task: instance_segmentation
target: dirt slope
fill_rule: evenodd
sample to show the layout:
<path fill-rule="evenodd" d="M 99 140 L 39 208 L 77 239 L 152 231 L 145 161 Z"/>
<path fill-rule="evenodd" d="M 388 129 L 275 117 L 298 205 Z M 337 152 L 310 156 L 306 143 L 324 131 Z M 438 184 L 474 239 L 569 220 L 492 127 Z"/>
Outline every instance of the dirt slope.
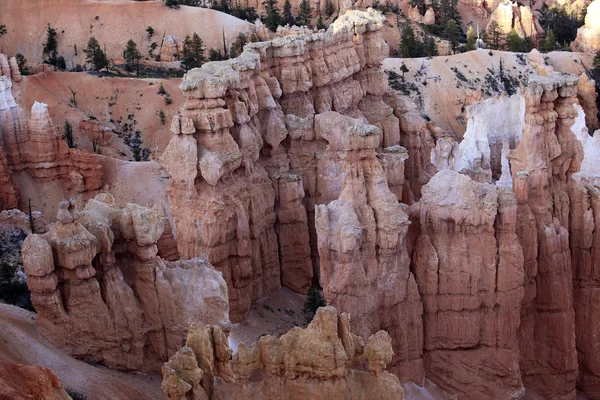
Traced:
<path fill-rule="evenodd" d="M 504 84 L 501 78 L 501 73 L 510 80 L 509 85 L 516 91 L 520 90 L 526 83 L 530 74 L 534 73 L 534 67 L 526 54 L 479 49 L 454 56 L 444 56 L 429 58 L 418 58 L 410 59 L 390 58 L 383 60 L 383 70 L 392 71 L 398 74 L 396 89 L 411 96 L 421 107 L 422 113 L 444 129 L 451 130 L 461 137 L 465 130 L 464 107 L 469 97 L 476 96 L 476 92 L 480 89 L 484 98 L 497 95 L 504 90 Z M 590 54 L 563 52 L 553 52 L 548 54 L 541 54 L 545 61 L 557 71 L 580 75 L 592 66 L 592 58 Z M 405 83 L 402 82 L 400 68 L 403 63 L 407 66 L 409 71 L 405 73 Z"/>
<path fill-rule="evenodd" d="M 37 101 L 48 104 L 50 116 L 56 126 L 62 130 L 65 119 L 73 125 L 77 147 L 92 152 L 92 142 L 79 132 L 79 120 L 95 117 L 102 125 L 119 129 L 123 123 L 131 124 L 136 120 L 135 130 L 140 130 L 144 142 L 143 147 L 152 148 L 157 145 L 161 154 L 171 138 L 169 130 L 171 120 L 183 102 L 182 92 L 178 87 L 182 79 L 100 78 L 85 72 L 45 72 L 41 74 L 24 77 L 20 83 L 14 85 L 13 90 L 16 100 L 29 112 L 33 103 Z M 110 146 L 102 149 L 102 154 L 124 159 L 133 159 L 131 153 L 118 137 L 113 137 Z M 172 104 L 167 105 L 164 97 L 157 94 L 161 82 L 172 100 Z M 70 87 L 77 92 L 76 97 L 77 107 L 73 107 Z M 160 122 L 159 113 L 162 109 L 165 115 L 165 125 Z M 122 156 L 119 152 L 124 152 L 127 156 Z M 132 114 L 134 118 L 127 118 Z"/>
<path fill-rule="evenodd" d="M 23 364 L 44 366 L 54 371 L 60 379 L 63 387 L 72 389 L 85 395 L 90 400 L 135 400 L 160 399 L 165 398 L 160 388 L 161 376 L 125 373 L 91 365 L 75 359 L 46 342 L 39 334 L 35 325 L 35 314 L 10 305 L 0 304 L 0 359 Z"/>
<path fill-rule="evenodd" d="M 77 64 L 83 64 L 85 56 L 82 51 L 90 37 L 94 36 L 107 51 L 109 58 L 121 58 L 124 45 L 130 39 L 134 39 L 143 55 L 147 55 L 152 42 L 162 43 L 163 35 L 173 35 L 183 39 L 186 34 L 198 33 L 207 48 L 222 48 L 223 38 L 223 29 L 228 43 L 232 43 L 239 32 L 250 32 L 254 30 L 254 25 L 229 15 L 208 9 L 183 6 L 178 9 L 167 8 L 162 1 L 154 1 L 140 2 L 128 0 L 108 1 L 82 0 L 1 0 L 0 24 L 7 25 L 8 33 L 0 39 L 0 49 L 12 56 L 19 52 L 23 53 L 30 62 L 40 63 L 42 59 L 46 25 L 50 23 L 57 31 L 58 53 L 64 57 L 69 68 Z M 152 26 L 155 31 L 153 38 L 149 38 L 145 31 L 147 26 Z M 74 56 L 74 44 L 78 49 L 78 55 Z"/>

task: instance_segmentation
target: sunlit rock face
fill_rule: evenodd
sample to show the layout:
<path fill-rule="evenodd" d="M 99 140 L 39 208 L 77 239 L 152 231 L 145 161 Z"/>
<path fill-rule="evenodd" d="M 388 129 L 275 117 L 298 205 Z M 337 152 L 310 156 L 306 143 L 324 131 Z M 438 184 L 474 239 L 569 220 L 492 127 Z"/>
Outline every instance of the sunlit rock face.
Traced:
<path fill-rule="evenodd" d="M 600 50 L 600 1 L 595 0 L 588 6 L 584 26 L 578 29 L 576 40 L 571 45 L 573 51 L 578 51 L 582 52 L 595 53 Z"/>
<path fill-rule="evenodd" d="M 310 399 L 346 399 L 369 400 L 375 396 L 383 400 L 401 400 L 405 397 L 399 379 L 385 370 L 393 355 L 390 336 L 384 331 L 379 331 L 365 340 L 351 332 L 348 314 L 342 313 L 338 316 L 334 307 L 323 307 L 318 309 L 310 325 L 305 329 L 295 327 L 280 337 L 264 336 L 247 348 L 243 343 L 232 358 L 232 350 L 228 347 L 226 335 L 219 326 L 191 325 L 185 345 L 162 368 L 162 388 L 169 400 L 187 398 L 217 400 L 258 398 L 268 400 L 276 400 L 284 398 L 295 400 Z"/>

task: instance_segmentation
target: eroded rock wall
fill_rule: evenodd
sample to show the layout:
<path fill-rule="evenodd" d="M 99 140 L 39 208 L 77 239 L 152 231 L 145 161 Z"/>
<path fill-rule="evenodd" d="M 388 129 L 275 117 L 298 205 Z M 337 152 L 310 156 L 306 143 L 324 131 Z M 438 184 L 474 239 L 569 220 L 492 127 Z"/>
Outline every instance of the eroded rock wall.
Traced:
<path fill-rule="evenodd" d="M 319 125 L 323 127 L 321 134 L 329 143 L 329 147 L 342 152 L 344 161 L 344 182 L 339 198 L 326 205 L 318 205 L 316 209 L 316 223 L 321 272 L 321 279 L 328 304 L 352 314 L 352 328 L 364 338 L 380 329 L 384 329 L 391 335 L 395 356 L 391 366 L 403 379 L 423 382 L 422 353 L 422 307 L 414 277 L 410 271 L 410 265 L 405 238 L 409 223 L 404 207 L 388 186 L 388 176 L 377 156 L 375 150 L 380 140 L 381 130 L 376 127 L 332 112 L 317 115 Z M 394 153 L 383 153 L 384 158 L 398 156 Z M 402 164 L 404 160 L 399 158 L 398 165 Z"/>
<path fill-rule="evenodd" d="M 88 202 L 83 212 L 78 212 L 73 201 L 61 200 L 56 222 L 45 235 L 30 234 L 22 245 L 23 264 L 32 301 L 37 313 L 36 323 L 42 335 L 55 345 L 76 357 L 119 369 L 157 371 L 166 360 L 177 351 L 187 333 L 188 326 L 197 321 L 222 325 L 228 325 L 227 287 L 220 273 L 202 259 L 169 262 L 157 257 L 157 242 L 162 232 L 163 222 L 152 210 L 130 203 L 122 209 L 115 206 L 114 198 L 108 194 L 101 194 Z"/>
<path fill-rule="evenodd" d="M 168 399 L 195 398 L 215 400 L 226 399 L 258 398 L 267 400 L 290 399 L 346 399 L 369 400 L 375 398 L 386 400 L 403 400 L 403 390 L 397 377 L 384 370 L 390 362 L 393 354 L 390 337 L 385 331 L 379 331 L 365 341 L 351 332 L 349 315 L 344 313 L 338 315 L 333 307 L 319 308 L 311 324 L 305 329 L 296 327 L 280 337 L 264 336 L 249 348 L 242 344 L 230 361 L 232 350 L 228 347 L 226 337 L 220 327 L 197 324 L 190 327 L 186 345 L 173 356 L 162 368 L 163 376 L 162 388 Z M 359 362 L 365 367 L 360 370 L 352 368 Z"/>
<path fill-rule="evenodd" d="M 186 100 L 183 111 L 174 118 L 172 125 L 173 138 L 160 160 L 171 177 L 168 191 L 171 210 L 174 217 L 179 250 L 184 259 L 207 253 L 209 261 L 223 273 L 229 288 L 232 321 L 242 321 L 252 301 L 279 290 L 281 283 L 304 294 L 318 273 L 319 265 L 314 217 L 315 205 L 328 203 L 338 197 L 342 189 L 344 169 L 343 152 L 323 139 L 320 115 L 331 111 L 370 123 L 382 131 L 375 148 L 388 154 L 386 164 L 398 199 L 412 196 L 422 184 L 417 162 L 412 162 L 408 180 L 405 184 L 402 162 L 392 161 L 402 158 L 401 141 L 402 107 L 410 107 L 401 101 L 383 100 L 389 86 L 380 65 L 388 50 L 380 32 L 384 18 L 374 10 L 364 12 L 354 11 L 344 14 L 324 33 L 301 34 L 248 45 L 240 57 L 226 61 L 208 63 L 186 75 L 181 86 Z M 418 120 L 405 123 L 414 138 L 407 149 L 409 157 L 419 149 L 425 122 L 418 114 Z M 424 154 L 421 158 L 429 165 L 429 154 Z"/>
<path fill-rule="evenodd" d="M 549 76 L 532 78 L 524 92 L 526 103 L 525 123 L 520 143 L 508 154 L 517 202 L 517 231 L 524 255 L 524 295 L 521 312 L 521 323 L 518 336 L 521 356 L 520 360 L 522 379 L 526 386 L 545 396 L 560 399 L 572 399 L 575 395 L 575 382 L 578 372 L 575 338 L 575 315 L 573 305 L 573 278 L 569 240 L 569 204 L 568 183 L 573 173 L 579 170 L 582 156 L 582 149 L 571 129 L 577 115 L 577 77 L 555 73 Z"/>
<path fill-rule="evenodd" d="M 41 182 L 48 182 L 54 180 L 63 180 L 70 183 L 71 189 L 77 192 L 93 191 L 101 187 L 102 169 L 92 154 L 68 147 L 61 134 L 50 118 L 46 104 L 35 102 L 29 116 L 21 107 L 17 105 L 12 94 L 12 80 L 3 75 L 0 79 L 0 148 L 4 153 L 7 166 L 11 173 L 17 173 L 24 171 L 34 178 Z"/>
<path fill-rule="evenodd" d="M 423 187 L 419 215 L 420 234 L 417 239 L 412 261 L 418 286 L 423 300 L 424 356 L 427 377 L 447 389 L 466 399 L 495 398 L 512 398 L 522 394 L 523 390 L 519 369 L 519 349 L 516 335 L 520 320 L 520 305 L 523 294 L 523 253 L 516 234 L 517 201 L 511 190 L 488 183 L 478 183 L 468 176 L 446 169 L 436 174 L 428 184 Z"/>

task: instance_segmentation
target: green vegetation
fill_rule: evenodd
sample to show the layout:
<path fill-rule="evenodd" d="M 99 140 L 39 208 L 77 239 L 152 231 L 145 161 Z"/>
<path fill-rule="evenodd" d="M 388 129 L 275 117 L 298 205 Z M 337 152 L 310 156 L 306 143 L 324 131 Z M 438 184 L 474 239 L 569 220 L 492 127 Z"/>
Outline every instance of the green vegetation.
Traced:
<path fill-rule="evenodd" d="M 62 138 L 67 144 L 69 148 L 76 148 L 74 142 L 73 130 L 72 126 L 69 122 L 65 120 L 64 126 L 64 130 Z"/>
<path fill-rule="evenodd" d="M 262 3 L 266 10 L 267 15 L 263 18 L 263 22 L 270 30 L 275 31 L 282 21 L 282 19 L 278 5 L 278 0 L 264 0 Z"/>
<path fill-rule="evenodd" d="M 26 65 L 27 61 L 25 57 L 22 53 L 17 53 L 16 55 L 16 59 L 19 70 L 22 76 L 23 75 L 28 75 L 29 73 L 29 69 Z"/>
<path fill-rule="evenodd" d="M 203 42 L 200 38 L 197 33 L 194 33 L 192 39 L 188 34 L 184 39 L 182 52 L 181 63 L 182 66 L 186 72 L 190 69 L 200 67 L 206 60 L 204 53 L 204 47 Z"/>
<path fill-rule="evenodd" d="M 87 46 L 83 51 L 86 55 L 86 63 L 90 64 L 95 71 L 99 72 L 101 69 L 106 68 L 107 72 L 108 72 L 109 61 L 107 57 L 105 52 L 103 51 L 95 37 L 92 36 L 88 41 Z"/>
<path fill-rule="evenodd" d="M 446 39 L 450 42 L 452 51 L 455 55 L 462 36 L 462 31 L 458 23 L 455 20 L 451 19 L 447 21 L 446 26 L 444 30 L 444 35 Z"/>
<path fill-rule="evenodd" d="M 127 71 L 131 71 L 135 68 L 136 72 L 136 76 L 139 76 L 139 67 L 140 61 L 142 57 L 141 53 L 138 51 L 136 43 L 130 39 L 127 43 L 125 48 L 123 52 L 123 56 L 126 63 L 126 67 Z"/>
<path fill-rule="evenodd" d="M 48 22 L 48 26 L 46 26 L 46 42 L 44 45 L 44 57 L 48 57 L 43 61 L 51 65 L 57 66 L 58 60 L 58 42 L 56 39 L 56 30 Z M 64 64 L 64 58 L 63 61 Z"/>
<path fill-rule="evenodd" d="M 550 52 L 556 50 L 557 46 L 556 45 L 556 39 L 554 35 L 554 33 L 552 29 L 551 29 L 547 32 L 546 37 L 542 43 L 541 42 L 541 46 L 540 50 L 543 52 Z"/>
<path fill-rule="evenodd" d="M 467 39 L 465 47 L 466 52 L 467 51 L 471 51 L 476 49 L 476 40 L 474 30 L 472 25 L 468 28 L 467 35 Z"/>
<path fill-rule="evenodd" d="M 282 25 L 289 25 L 291 26 L 296 24 L 296 21 L 292 13 L 291 5 L 290 0 L 285 0 L 284 6 L 283 9 L 282 21 Z"/>
<path fill-rule="evenodd" d="M 310 21 L 312 17 L 313 8 L 310 5 L 309 0 L 301 0 L 299 8 L 298 22 L 302 25 L 310 26 Z"/>
<path fill-rule="evenodd" d="M 232 58 L 237 57 L 242 53 L 244 45 L 247 43 L 247 39 L 245 34 L 241 32 L 240 32 L 237 37 L 235 42 L 231 45 L 229 53 L 229 56 Z"/>
<path fill-rule="evenodd" d="M 302 310 L 305 316 L 305 319 L 307 323 L 311 322 L 316 312 L 319 307 L 323 307 L 327 305 L 326 301 L 321 291 L 317 285 L 314 285 L 309 289 L 305 303 Z"/>

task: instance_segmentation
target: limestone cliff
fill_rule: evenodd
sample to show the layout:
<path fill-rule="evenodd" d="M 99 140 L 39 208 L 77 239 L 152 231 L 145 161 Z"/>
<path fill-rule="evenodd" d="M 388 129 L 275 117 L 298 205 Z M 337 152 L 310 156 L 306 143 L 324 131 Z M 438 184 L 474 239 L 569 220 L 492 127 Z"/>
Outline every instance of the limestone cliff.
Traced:
<path fill-rule="evenodd" d="M 230 361 L 231 351 L 227 344 L 226 336 L 219 327 L 196 324 L 190 327 L 186 345 L 173 356 L 162 368 L 163 376 L 162 387 L 168 399 L 194 398 L 215 400 L 257 398 L 268 400 L 289 399 L 293 400 L 310 399 L 346 399 L 369 400 L 375 398 L 385 400 L 403 400 L 403 390 L 397 377 L 385 371 L 393 355 L 390 336 L 383 330 L 369 337 L 366 342 L 351 332 L 348 315 L 343 313 L 338 316 L 335 308 L 325 307 L 318 310 L 313 320 L 306 329 L 294 328 L 279 338 L 264 336 L 249 348 L 242 345 Z M 364 368 L 360 370 L 353 367 L 362 362 Z"/>
<path fill-rule="evenodd" d="M 157 242 L 162 233 L 163 222 L 152 210 L 130 203 L 122 209 L 115 206 L 112 195 L 101 194 L 88 202 L 83 212 L 78 212 L 72 201 L 63 200 L 60 204 L 56 222 L 47 233 L 29 235 L 24 242 L 22 248 L 24 270 L 28 277 L 27 284 L 32 293 L 31 299 L 37 313 L 37 324 L 42 334 L 51 342 L 76 357 L 119 369 L 156 371 L 179 347 L 187 332 L 188 326 L 194 322 L 200 322 L 223 325 L 228 325 L 228 306 L 226 285 L 220 273 L 203 259 L 169 262 L 157 257 Z"/>

